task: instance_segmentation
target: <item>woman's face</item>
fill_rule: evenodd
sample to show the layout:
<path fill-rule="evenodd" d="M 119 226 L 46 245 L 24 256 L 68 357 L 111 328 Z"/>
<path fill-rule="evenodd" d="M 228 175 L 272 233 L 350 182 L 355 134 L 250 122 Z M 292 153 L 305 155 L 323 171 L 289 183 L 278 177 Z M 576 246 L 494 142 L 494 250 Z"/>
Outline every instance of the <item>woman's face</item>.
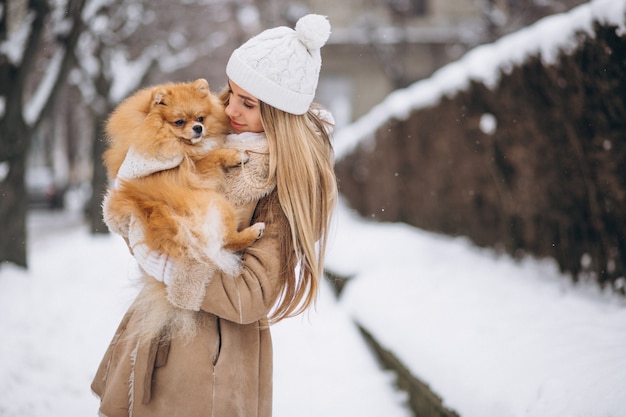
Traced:
<path fill-rule="evenodd" d="M 263 131 L 260 112 L 260 101 L 248 93 L 232 81 L 229 80 L 229 103 L 225 110 L 226 114 L 230 119 L 231 127 L 234 129 L 235 133 L 250 132 L 258 133 Z"/>

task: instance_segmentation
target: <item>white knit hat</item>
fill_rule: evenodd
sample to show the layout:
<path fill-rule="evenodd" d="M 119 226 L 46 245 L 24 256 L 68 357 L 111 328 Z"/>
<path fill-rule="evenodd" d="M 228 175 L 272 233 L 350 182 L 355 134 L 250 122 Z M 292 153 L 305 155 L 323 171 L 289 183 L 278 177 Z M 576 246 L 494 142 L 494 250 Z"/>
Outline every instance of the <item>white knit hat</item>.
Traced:
<path fill-rule="evenodd" d="M 330 24 L 325 16 L 310 14 L 298 20 L 294 29 L 282 26 L 266 30 L 252 38 L 233 52 L 227 65 L 226 72 L 230 80 L 261 101 L 286 112 L 298 115 L 306 113 L 314 98 L 321 66 L 320 48 L 325 44 L 330 35 Z"/>

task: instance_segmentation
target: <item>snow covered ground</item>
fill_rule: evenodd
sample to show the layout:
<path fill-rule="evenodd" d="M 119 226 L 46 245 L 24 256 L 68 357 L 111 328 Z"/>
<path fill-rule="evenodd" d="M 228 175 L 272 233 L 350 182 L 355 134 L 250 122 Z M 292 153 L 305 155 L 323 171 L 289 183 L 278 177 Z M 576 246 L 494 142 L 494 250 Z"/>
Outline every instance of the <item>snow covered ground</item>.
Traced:
<path fill-rule="evenodd" d="M 54 416 L 77 417 L 97 415 L 97 401 L 89 387 L 97 366 L 124 312 L 136 292 L 134 282 L 137 272 L 134 261 L 121 238 L 114 236 L 91 236 L 75 212 L 33 212 L 29 219 L 32 241 L 30 245 L 30 267 L 28 271 L 5 264 L 0 271 L 0 332 L 3 336 L 0 345 L 0 417 L 45 417 Z M 338 306 L 328 287 L 323 287 L 317 312 L 280 323 L 273 330 L 275 357 L 275 417 L 372 416 L 406 417 L 410 415 L 403 405 L 404 396 L 394 389 L 391 375 L 381 370 L 363 343 L 349 316 Z"/>
<path fill-rule="evenodd" d="M 600 292 L 585 284 L 574 287 L 568 278 L 560 275 L 554 262 L 529 260 L 517 263 L 506 257 L 497 257 L 492 252 L 474 249 L 464 240 L 431 235 L 400 225 L 367 224 L 343 212 L 340 216 L 337 240 L 326 265 L 335 272 L 355 278 L 342 297 L 341 306 L 443 398 L 445 404 L 465 417 L 550 416 L 626 416 L 626 312 L 623 300 Z M 475 48 L 459 60 L 440 69 L 429 78 L 393 93 L 359 120 L 338 132 L 335 137 L 337 158 L 343 158 L 358 145 L 371 140 L 375 131 L 389 119 L 405 119 L 412 110 L 435 105 L 440 98 L 466 88 L 472 80 L 491 88 L 497 86 L 500 76 L 532 55 L 537 55 L 548 65 L 554 63 L 558 53 L 575 50 L 578 31 L 592 33 L 593 21 L 615 25 L 620 34 L 625 33 L 626 0 L 593 0 L 566 13 L 545 18 L 535 24 L 492 43 Z M 491 134 L 497 129 L 497 120 L 490 120 Z"/>
<path fill-rule="evenodd" d="M 464 417 L 517 417 L 626 416 L 626 299 L 603 293 L 591 284 L 573 285 L 570 279 L 560 274 L 554 261 L 528 259 L 518 262 L 489 250 L 476 248 L 463 238 L 452 238 L 429 233 L 401 224 L 368 223 L 343 207 L 338 212 L 337 231 L 326 266 L 337 274 L 355 277 L 345 288 L 340 305 L 354 319 L 368 329 L 383 346 L 390 350 L 417 376 L 443 398 L 444 404 Z"/>
<path fill-rule="evenodd" d="M 353 324 L 357 320 L 439 394 L 461 417 L 557 416 L 613 417 L 626 415 L 626 303 L 618 297 L 603 294 L 589 286 L 574 286 L 547 261 L 526 260 L 520 263 L 471 246 L 466 240 L 427 233 L 404 225 L 366 222 L 341 204 L 337 216 L 327 267 L 338 273 L 353 276 L 338 303 L 327 285 L 323 286 L 317 309 L 300 318 L 290 319 L 274 327 L 275 367 L 275 417 L 408 417 L 404 395 L 394 389 L 392 373 L 381 370 Z M 27 271 L 5 264 L 0 271 L 0 417 L 96 416 L 97 402 L 89 390 L 90 381 L 117 324 L 136 291 L 133 282 L 137 267 L 121 239 L 115 236 L 91 236 L 74 212 L 34 212 L 29 218 L 30 230 L 37 233 L 30 246 L 31 268 Z"/>

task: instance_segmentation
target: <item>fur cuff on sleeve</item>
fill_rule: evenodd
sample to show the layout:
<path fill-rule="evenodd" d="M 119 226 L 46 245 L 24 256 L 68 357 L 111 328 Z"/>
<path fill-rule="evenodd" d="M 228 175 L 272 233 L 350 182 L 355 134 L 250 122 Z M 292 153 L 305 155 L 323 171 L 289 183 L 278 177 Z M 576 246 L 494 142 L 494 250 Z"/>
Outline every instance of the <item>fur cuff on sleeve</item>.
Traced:
<path fill-rule="evenodd" d="M 156 158 L 147 158 L 137 152 L 131 147 L 118 172 L 117 179 L 128 179 L 141 178 L 149 175 L 158 172 L 174 168 L 181 164 L 183 160 L 183 155 L 182 153 L 168 157 L 164 159 Z"/>
<path fill-rule="evenodd" d="M 236 206 L 241 206 L 252 202 L 256 202 L 263 197 L 267 195 L 274 189 L 276 184 L 275 178 L 269 179 L 269 148 L 267 139 L 264 133 L 245 132 L 240 134 L 231 134 L 227 136 L 224 146 L 226 148 L 236 149 L 246 153 L 249 158 L 243 166 L 229 169 L 226 173 L 226 196 L 230 203 Z"/>
<path fill-rule="evenodd" d="M 188 310 L 199 311 L 205 296 L 206 291 L 206 287 L 211 281 L 216 273 L 223 273 L 234 276 L 239 274 L 241 270 L 241 255 L 224 250 L 219 250 L 221 259 L 213 259 L 200 261 L 194 258 L 188 258 L 176 263 L 171 275 L 171 283 L 167 287 L 167 295 L 169 302 L 180 308 Z"/>
<path fill-rule="evenodd" d="M 186 310 L 198 311 L 203 301 L 207 285 L 210 281 L 217 269 L 212 265 L 198 262 L 193 259 L 188 259 L 177 266 L 172 273 L 171 284 L 167 286 L 167 298 L 173 305 Z"/>

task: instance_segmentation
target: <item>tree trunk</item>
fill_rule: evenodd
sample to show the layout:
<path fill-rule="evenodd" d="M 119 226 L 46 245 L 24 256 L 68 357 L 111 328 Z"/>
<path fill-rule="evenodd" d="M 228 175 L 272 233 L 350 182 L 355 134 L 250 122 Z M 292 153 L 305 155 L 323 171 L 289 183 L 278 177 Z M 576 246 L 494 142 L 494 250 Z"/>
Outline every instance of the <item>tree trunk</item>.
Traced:
<path fill-rule="evenodd" d="M 12 262 L 19 266 L 27 267 L 27 258 L 26 253 L 27 240 L 26 225 L 27 197 L 24 180 L 26 163 L 26 152 L 13 152 L 4 163 L 8 164 L 8 174 L 0 184 L 0 262 Z M 14 126 L 4 130 L 3 135 L 15 137 L 29 138 L 26 127 L 16 123 Z"/>
<path fill-rule="evenodd" d="M 89 209 L 89 216 L 92 234 L 104 234 L 108 233 L 108 228 L 103 221 L 102 208 L 103 197 L 106 190 L 108 180 L 104 166 L 102 162 L 102 155 L 106 147 L 104 136 L 103 127 L 107 116 L 95 115 L 94 118 L 95 125 L 94 134 L 94 139 L 92 149 L 93 164 L 92 187 L 92 194 L 88 205 Z"/>
<path fill-rule="evenodd" d="M 25 184 L 26 161 L 31 137 L 45 116 L 50 114 L 55 99 L 71 67 L 72 53 L 66 53 L 62 58 L 55 80 L 39 112 L 27 123 L 23 111 L 23 99 L 27 85 L 27 80 L 35 74 L 39 77 L 37 65 L 42 63 L 42 52 L 46 47 L 55 52 L 64 48 L 66 52 L 73 50 L 84 27 L 80 16 L 86 0 L 70 0 L 65 9 L 65 16 L 71 18 L 73 24 L 67 36 L 55 38 L 55 42 L 49 42 L 42 47 L 42 41 L 47 24 L 53 33 L 59 22 L 49 18 L 52 11 L 49 2 L 42 0 L 30 0 L 28 4 L 29 11 L 34 13 L 22 60 L 18 63 L 11 62 L 5 54 L 0 54 L 0 94 L 5 98 L 7 105 L 6 111 L 0 119 L 0 162 L 8 165 L 8 174 L 0 183 L 0 262 L 10 262 L 26 267 L 27 263 L 26 249 L 27 245 L 26 216 L 28 199 Z M 7 39 L 5 14 L 0 13 L 0 40 Z M 45 77 L 37 81 L 44 83 Z"/>

